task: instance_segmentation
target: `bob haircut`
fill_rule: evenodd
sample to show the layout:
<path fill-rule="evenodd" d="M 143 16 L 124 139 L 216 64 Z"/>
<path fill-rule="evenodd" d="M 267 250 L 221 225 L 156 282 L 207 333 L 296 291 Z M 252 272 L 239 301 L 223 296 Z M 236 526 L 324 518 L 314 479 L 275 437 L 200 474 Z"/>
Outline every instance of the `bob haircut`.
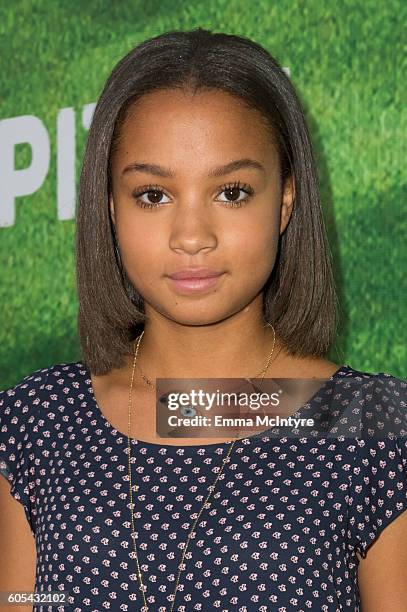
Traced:
<path fill-rule="evenodd" d="M 295 200 L 292 215 L 284 233 L 280 236 L 275 265 L 263 289 L 263 315 L 265 321 L 274 325 L 277 336 L 287 352 L 294 356 L 325 356 L 335 336 L 337 323 L 337 302 L 331 260 L 320 200 L 313 150 L 303 111 L 294 87 L 278 62 L 260 45 L 244 37 L 197 28 L 190 31 L 169 31 L 141 43 L 120 60 L 108 78 L 95 108 L 84 154 L 80 183 L 76 231 L 76 265 L 78 301 L 78 331 L 83 363 L 97 376 L 123 365 L 125 356 L 132 354 L 134 340 L 142 331 L 146 318 L 143 299 L 131 283 L 123 267 L 108 204 L 111 187 L 111 157 L 120 139 L 120 131 L 129 108 L 145 94 L 166 88 L 179 88 L 193 90 L 221 90 L 235 96 L 252 108 L 257 109 L 266 121 L 280 157 L 282 182 L 287 176 L 294 176 Z"/>

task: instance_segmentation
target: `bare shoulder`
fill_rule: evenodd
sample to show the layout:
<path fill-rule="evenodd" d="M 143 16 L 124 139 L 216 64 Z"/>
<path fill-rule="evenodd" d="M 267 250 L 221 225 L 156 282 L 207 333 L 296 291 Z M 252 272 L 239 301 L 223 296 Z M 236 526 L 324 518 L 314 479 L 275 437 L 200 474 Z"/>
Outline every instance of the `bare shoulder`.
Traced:
<path fill-rule="evenodd" d="M 279 363 L 279 371 L 275 373 L 275 376 L 279 376 L 291 378 L 330 378 L 340 367 L 340 365 L 323 358 L 304 358 L 288 357 L 288 356 Z"/>
<path fill-rule="evenodd" d="M 325 359 L 321 359 L 313 362 L 312 359 L 307 366 L 309 373 L 309 378 L 319 378 L 317 377 L 326 378 L 331 377 L 340 367 L 340 365 Z"/>

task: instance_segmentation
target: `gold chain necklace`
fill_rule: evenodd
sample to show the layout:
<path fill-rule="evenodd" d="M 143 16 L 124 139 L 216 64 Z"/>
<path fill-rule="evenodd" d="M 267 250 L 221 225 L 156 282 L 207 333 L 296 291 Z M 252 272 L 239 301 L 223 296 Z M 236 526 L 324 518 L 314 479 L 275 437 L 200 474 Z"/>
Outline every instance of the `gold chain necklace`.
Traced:
<path fill-rule="evenodd" d="M 133 542 L 137 568 L 137 575 L 140 581 L 140 588 L 142 591 L 144 602 L 142 612 L 148 612 L 148 607 L 145 594 L 146 588 L 144 585 L 138 557 L 136 539 L 139 537 L 135 530 L 134 514 L 133 491 L 131 471 L 131 445 L 130 441 L 131 427 L 132 394 L 135 368 L 140 344 L 142 338 L 144 334 L 144 329 L 134 344 L 134 357 L 130 387 L 129 395 L 128 416 L 128 464 L 129 486 L 130 505 L 131 515 L 131 538 Z M 237 440 L 233 440 L 229 447 L 226 457 L 222 459 L 222 466 L 213 484 L 208 487 L 208 494 L 188 535 L 180 563 L 178 567 L 178 574 L 172 600 L 170 612 L 173 612 L 180 576 L 183 569 L 183 564 L 190 540 L 194 532 L 195 527 L 209 499 L 212 494 L 223 471 L 224 466 L 228 461 L 233 448 Z M 262 372 L 262 382 L 269 365 L 274 351 L 276 336 L 274 328 L 271 324 L 266 324 L 272 327 L 274 337 L 272 350 L 269 356 L 265 367 Z M 139 486 L 135 486 L 137 491 Z"/>
<path fill-rule="evenodd" d="M 269 323 L 266 325 L 272 327 L 274 334 L 273 347 L 272 351 L 269 356 L 268 360 L 265 367 L 259 373 L 253 377 L 251 378 L 256 378 L 262 374 L 262 380 L 263 380 L 265 373 L 269 367 L 270 363 L 269 361 L 272 355 L 274 350 L 275 340 L 275 332 L 274 327 L 270 324 Z M 140 373 L 140 375 L 147 385 L 156 390 L 159 391 L 159 388 L 155 386 L 150 379 L 146 376 L 141 367 L 137 362 L 136 366 Z M 245 379 L 248 380 L 250 379 Z"/>

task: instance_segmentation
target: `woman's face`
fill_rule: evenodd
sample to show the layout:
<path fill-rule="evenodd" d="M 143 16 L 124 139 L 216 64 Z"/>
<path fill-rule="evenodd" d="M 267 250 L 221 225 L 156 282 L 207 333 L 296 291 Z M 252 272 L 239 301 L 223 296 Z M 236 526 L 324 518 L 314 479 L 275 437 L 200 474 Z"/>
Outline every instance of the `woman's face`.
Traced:
<path fill-rule="evenodd" d="M 254 308 L 261 312 L 263 287 L 273 269 L 280 235 L 287 225 L 292 210 L 293 192 L 291 179 L 281 188 L 279 157 L 261 115 L 227 93 L 212 90 L 195 94 L 182 90 L 168 89 L 146 95 L 139 100 L 128 115 L 122 129 L 119 143 L 112 160 L 112 190 L 110 208 L 116 230 L 122 262 L 133 285 L 145 300 L 145 310 L 148 317 L 159 314 L 181 324 L 192 325 L 215 323 L 248 308 Z M 221 274 L 210 281 L 192 281 L 176 282 L 169 276 L 186 269 L 201 267 Z"/>

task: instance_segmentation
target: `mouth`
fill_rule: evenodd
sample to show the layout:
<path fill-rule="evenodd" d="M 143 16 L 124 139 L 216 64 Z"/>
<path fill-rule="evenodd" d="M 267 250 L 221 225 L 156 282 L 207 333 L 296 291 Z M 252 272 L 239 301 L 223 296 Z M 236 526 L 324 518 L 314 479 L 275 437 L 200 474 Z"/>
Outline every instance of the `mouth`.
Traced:
<path fill-rule="evenodd" d="M 224 276 L 224 273 L 220 273 L 215 275 L 203 277 L 199 277 L 193 276 L 189 278 L 178 278 L 168 277 L 171 286 L 175 289 L 181 292 L 190 293 L 196 293 L 203 292 L 209 289 L 216 287 Z"/>

